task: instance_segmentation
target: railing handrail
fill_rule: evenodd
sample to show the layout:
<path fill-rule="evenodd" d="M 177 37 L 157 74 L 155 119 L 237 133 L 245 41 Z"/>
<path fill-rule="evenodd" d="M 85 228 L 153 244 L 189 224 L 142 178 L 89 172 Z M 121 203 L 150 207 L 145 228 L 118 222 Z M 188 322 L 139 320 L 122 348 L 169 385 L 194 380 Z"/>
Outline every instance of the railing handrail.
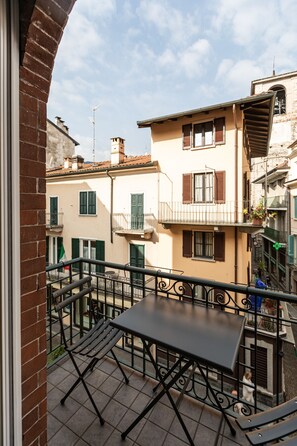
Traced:
<path fill-rule="evenodd" d="M 159 270 L 153 270 L 145 268 L 142 268 L 105 261 L 96 260 L 79 257 L 78 258 L 45 267 L 47 272 L 55 270 L 76 263 L 88 263 L 93 265 L 104 266 L 114 269 L 116 269 L 138 273 L 146 274 L 156 278 L 161 277 L 167 279 L 192 283 L 196 285 L 201 285 L 208 286 L 215 289 L 222 289 L 247 295 L 256 295 L 265 298 L 271 298 L 279 301 L 283 301 L 297 303 L 297 295 L 294 295 L 278 291 L 265 290 L 257 288 L 253 286 L 238 285 L 234 284 L 189 276 L 163 272 Z"/>

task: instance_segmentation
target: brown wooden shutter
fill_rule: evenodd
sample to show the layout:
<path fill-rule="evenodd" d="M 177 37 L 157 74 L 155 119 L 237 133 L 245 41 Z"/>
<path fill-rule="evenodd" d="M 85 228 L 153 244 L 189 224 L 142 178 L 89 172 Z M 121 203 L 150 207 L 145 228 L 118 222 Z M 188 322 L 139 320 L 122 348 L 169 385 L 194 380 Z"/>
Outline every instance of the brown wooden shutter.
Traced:
<path fill-rule="evenodd" d="M 215 202 L 218 203 L 225 203 L 225 171 L 216 171 L 215 174 Z"/>
<path fill-rule="evenodd" d="M 252 344 L 251 347 L 253 349 L 251 352 L 251 366 L 254 367 L 256 366 L 256 371 L 257 385 L 258 385 L 266 389 L 267 389 L 267 349 L 263 347 L 257 346 L 257 352 L 256 350 L 257 359 L 255 362 L 255 345 Z"/>
<path fill-rule="evenodd" d="M 183 257 L 192 257 L 192 232 L 190 231 L 183 231 Z"/>
<path fill-rule="evenodd" d="M 183 174 L 183 202 L 184 204 L 193 202 L 192 201 L 192 174 Z"/>
<path fill-rule="evenodd" d="M 217 144 L 224 143 L 225 141 L 225 118 L 218 118 L 214 120 L 215 132 L 215 143 Z"/>
<path fill-rule="evenodd" d="M 214 232 L 214 259 L 218 261 L 225 261 L 225 233 L 223 232 Z"/>
<path fill-rule="evenodd" d="M 183 149 L 189 149 L 191 148 L 192 130 L 192 124 L 186 124 L 188 125 L 183 125 L 182 129 L 183 135 Z"/>

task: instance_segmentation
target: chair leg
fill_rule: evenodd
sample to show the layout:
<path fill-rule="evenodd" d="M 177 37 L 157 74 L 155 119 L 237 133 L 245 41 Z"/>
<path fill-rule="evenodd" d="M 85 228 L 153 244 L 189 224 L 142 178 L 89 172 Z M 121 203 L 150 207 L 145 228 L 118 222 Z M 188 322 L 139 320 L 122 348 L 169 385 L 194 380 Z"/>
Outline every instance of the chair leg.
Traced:
<path fill-rule="evenodd" d="M 116 362 L 125 380 L 126 384 L 130 383 L 129 382 L 129 380 L 125 373 L 123 369 L 114 352 L 113 351 L 112 349 L 111 352 Z"/>
<path fill-rule="evenodd" d="M 102 426 L 104 424 L 104 420 L 101 415 L 91 394 L 84 380 L 84 377 L 89 370 L 94 366 L 93 362 L 97 363 L 95 362 L 99 361 L 95 358 L 91 361 L 83 371 L 82 374 L 80 371 L 71 353 L 69 352 L 68 351 L 69 355 L 70 356 L 78 375 L 78 378 L 68 391 L 65 396 L 61 399 L 60 403 L 63 405 L 68 397 L 80 382 L 82 383 L 94 409 L 98 417 L 99 417 L 100 423 Z"/>

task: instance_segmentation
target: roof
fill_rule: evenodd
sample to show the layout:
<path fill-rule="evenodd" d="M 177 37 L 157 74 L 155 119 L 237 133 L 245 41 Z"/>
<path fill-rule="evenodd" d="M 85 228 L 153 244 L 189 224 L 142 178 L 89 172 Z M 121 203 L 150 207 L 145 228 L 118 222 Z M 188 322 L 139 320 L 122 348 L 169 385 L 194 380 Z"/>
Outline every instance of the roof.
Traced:
<path fill-rule="evenodd" d="M 212 110 L 221 110 L 235 105 L 239 105 L 244 114 L 245 132 L 245 142 L 251 157 L 259 157 L 267 155 L 268 151 L 272 123 L 275 92 L 266 92 L 256 95 L 250 96 L 240 99 L 199 108 L 153 118 L 136 122 L 139 128 L 151 127 L 154 124 L 161 124 L 167 121 L 176 121 L 182 118 L 191 118 L 195 115 L 200 114 L 204 114 Z"/>
<path fill-rule="evenodd" d="M 132 168 L 149 167 L 156 166 L 158 162 L 151 162 L 151 155 L 143 155 L 139 156 L 125 156 L 124 160 L 120 163 L 112 166 L 110 161 L 106 161 L 91 163 L 84 163 L 82 167 L 77 170 L 73 170 L 71 167 L 66 169 L 62 166 L 52 169 L 48 169 L 46 173 L 46 177 L 52 177 L 73 175 L 77 175 L 90 173 L 110 171 L 130 169 Z"/>
<path fill-rule="evenodd" d="M 80 143 L 78 142 L 73 138 L 64 130 L 53 122 L 48 118 L 47 117 L 47 121 L 58 130 L 65 136 L 69 138 L 75 145 L 76 146 L 80 145 Z"/>
<path fill-rule="evenodd" d="M 269 171 L 265 174 L 259 177 L 255 180 L 252 182 L 255 184 L 264 184 L 267 179 L 268 183 L 273 182 L 277 180 L 285 177 L 290 168 L 289 169 L 288 163 L 289 162 L 285 161 L 284 162 L 278 165 L 274 168 Z"/>

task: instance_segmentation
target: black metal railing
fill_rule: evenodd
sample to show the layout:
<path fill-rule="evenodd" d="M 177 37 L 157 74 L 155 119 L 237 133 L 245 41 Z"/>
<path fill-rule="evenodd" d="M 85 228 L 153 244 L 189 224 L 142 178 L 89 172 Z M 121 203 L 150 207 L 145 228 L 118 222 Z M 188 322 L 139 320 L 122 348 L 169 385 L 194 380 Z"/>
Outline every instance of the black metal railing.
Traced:
<path fill-rule="evenodd" d="M 235 371 L 232 376 L 210 367 L 204 368 L 224 408 L 232 413 L 236 404 L 240 400 L 243 413 L 247 414 L 282 402 L 284 393 L 283 378 L 289 361 L 285 361 L 284 352 L 289 344 L 294 353 L 292 341 L 292 327 L 297 321 L 289 319 L 286 304 L 297 305 L 297 296 L 283 293 L 257 289 L 250 286 L 230 284 L 204 279 L 165 272 L 161 269 L 147 269 L 106 262 L 78 258 L 73 260 L 47 267 L 47 342 L 49 363 L 63 351 L 57 316 L 54 310 L 53 291 L 87 275 L 91 275 L 95 290 L 92 297 L 93 304 L 99 317 L 112 318 L 129 308 L 148 294 L 153 292 L 167 297 L 191 302 L 195 304 L 243 315 L 247 319 Z M 155 377 L 155 373 L 139 339 L 127 333 L 118 344 L 118 355 L 123 363 L 147 375 Z M 89 316 L 89 309 L 86 301 L 78 310 L 71 324 L 66 311 L 64 321 L 70 341 L 75 342 L 75 337 L 80 337 L 83 331 L 90 329 L 92 322 Z M 210 405 L 214 404 L 211 396 L 200 374 L 195 372 L 190 378 L 186 390 L 187 394 Z M 178 358 L 177 353 L 155 346 L 153 353 L 161 370 L 165 373 Z M 254 402 L 246 402 L 242 396 L 243 376 L 246 371 L 251 371 L 253 375 L 252 381 L 255 387 Z M 177 384 L 182 388 L 187 378 Z M 294 354 L 291 362 L 297 360 Z M 292 368 L 296 367 L 296 363 L 291 363 Z"/>

